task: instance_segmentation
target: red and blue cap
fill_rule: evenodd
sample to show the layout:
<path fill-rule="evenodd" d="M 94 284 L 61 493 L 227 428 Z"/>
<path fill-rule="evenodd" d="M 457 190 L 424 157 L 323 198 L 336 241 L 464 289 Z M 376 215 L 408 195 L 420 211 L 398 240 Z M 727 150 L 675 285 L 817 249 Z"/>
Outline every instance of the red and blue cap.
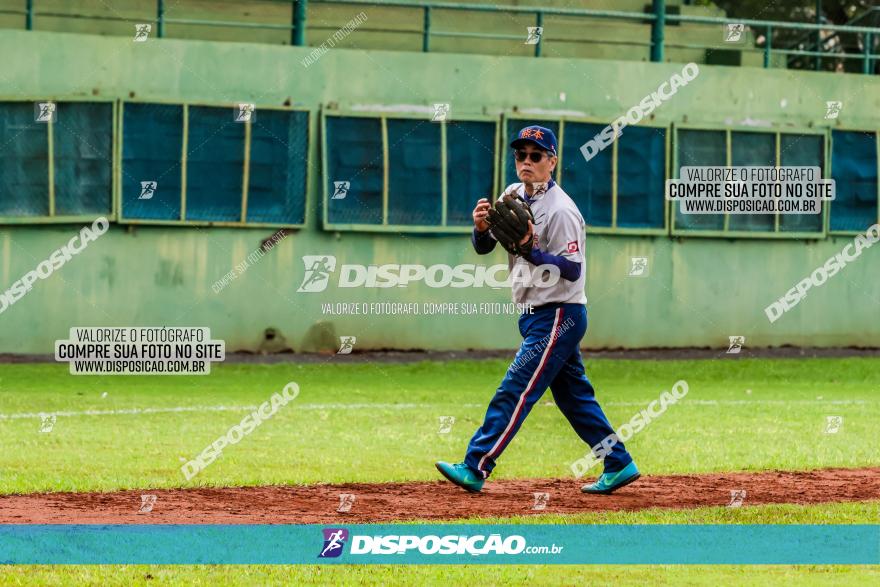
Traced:
<path fill-rule="evenodd" d="M 557 156 L 557 140 L 554 134 L 550 129 L 536 125 L 531 125 L 522 129 L 516 134 L 510 144 L 511 148 L 516 148 L 525 142 L 530 142 L 547 151 L 552 155 Z"/>

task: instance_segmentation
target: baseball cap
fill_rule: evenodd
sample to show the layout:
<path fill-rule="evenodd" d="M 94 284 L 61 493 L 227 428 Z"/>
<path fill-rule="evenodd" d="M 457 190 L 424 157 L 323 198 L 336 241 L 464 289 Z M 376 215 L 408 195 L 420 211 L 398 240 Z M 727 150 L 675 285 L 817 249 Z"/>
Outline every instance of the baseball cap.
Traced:
<path fill-rule="evenodd" d="M 513 139 L 510 144 L 511 148 L 515 148 L 524 142 L 531 142 L 554 155 L 557 155 L 557 140 L 554 134 L 550 129 L 536 125 L 532 125 L 524 128 L 514 135 Z"/>

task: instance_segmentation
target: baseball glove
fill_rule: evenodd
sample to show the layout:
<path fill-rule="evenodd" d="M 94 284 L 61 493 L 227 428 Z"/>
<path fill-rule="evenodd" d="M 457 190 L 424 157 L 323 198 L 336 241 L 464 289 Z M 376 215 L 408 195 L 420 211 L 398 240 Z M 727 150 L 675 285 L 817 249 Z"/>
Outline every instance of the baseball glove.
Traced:
<path fill-rule="evenodd" d="M 534 216 L 528 204 L 522 197 L 515 193 L 506 193 L 488 210 L 487 220 L 491 231 L 496 240 L 512 255 L 521 256 L 528 254 L 534 246 L 534 234 L 524 243 L 520 244 L 529 232 L 529 221 L 534 222 Z"/>

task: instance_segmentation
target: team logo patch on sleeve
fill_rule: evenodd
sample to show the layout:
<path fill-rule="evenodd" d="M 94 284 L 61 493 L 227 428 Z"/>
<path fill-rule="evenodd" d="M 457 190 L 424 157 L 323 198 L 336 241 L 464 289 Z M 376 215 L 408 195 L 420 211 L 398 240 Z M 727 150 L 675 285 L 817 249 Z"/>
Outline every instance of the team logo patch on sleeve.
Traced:
<path fill-rule="evenodd" d="M 570 253 L 574 253 L 579 252 L 579 248 L 578 241 L 572 241 L 567 243 L 567 252 Z"/>

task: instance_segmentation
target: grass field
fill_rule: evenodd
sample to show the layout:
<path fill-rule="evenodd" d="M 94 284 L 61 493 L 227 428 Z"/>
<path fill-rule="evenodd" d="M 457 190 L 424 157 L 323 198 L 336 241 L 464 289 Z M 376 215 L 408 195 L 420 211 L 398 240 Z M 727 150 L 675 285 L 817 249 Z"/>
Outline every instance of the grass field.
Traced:
<path fill-rule="evenodd" d="M 100 377 L 68 375 L 65 365 L 2 365 L 0 372 L 0 434 L 0 493 L 103 490 L 208 485 L 224 486 L 359 481 L 375 482 L 436 479 L 433 461 L 460 459 L 507 364 L 503 361 L 426 362 L 413 364 L 340 364 L 331 358 L 327 364 L 221 365 L 205 377 Z M 689 395 L 627 443 L 642 471 L 648 474 L 775 469 L 793 470 L 878 465 L 880 397 L 876 375 L 880 370 L 880 358 L 853 359 L 669 361 L 588 361 L 588 372 L 613 425 L 621 424 L 680 379 L 688 381 Z M 495 469 L 497 478 L 571 476 L 570 464 L 587 451 L 546 393 Z M 299 383 L 301 395 L 187 483 L 180 471 L 181 459 L 189 459 L 243 418 L 246 406 L 260 405 L 291 380 Z M 195 408 L 222 405 L 230 410 L 64 416 L 65 411 Z M 38 412 L 61 412 L 51 432 L 41 433 Z M 844 416 L 844 425 L 838 434 L 824 433 L 827 415 Z M 450 434 L 438 434 L 440 416 L 456 417 Z"/>
<path fill-rule="evenodd" d="M 504 360 L 409 364 L 341 363 L 331 356 L 326 364 L 220 365 L 207 377 L 73 377 L 64 365 L 0 365 L 0 493 L 103 490 L 208 485 L 225 486 L 365 481 L 372 482 L 437 479 L 434 460 L 460 458 L 507 364 Z M 748 470 L 875 466 L 880 464 L 880 398 L 877 380 L 880 358 L 763 360 L 726 358 L 712 361 L 632 361 L 588 360 L 586 369 L 613 424 L 621 424 L 681 378 L 689 382 L 689 395 L 627 444 L 645 474 Z M 456 579 L 480 584 L 767 584 L 846 585 L 880 579 L 877 567 L 780 566 L 766 567 L 711 566 L 545 566 L 394 567 L 130 566 L 0 567 L 0 583 L 7 584 L 388 584 L 448 584 Z M 536 516 L 478 521 L 534 523 L 880 523 L 880 502 L 803 506 L 786 505 Z M 570 463 L 587 451 L 556 408 L 548 391 L 500 461 L 495 475 L 506 478 L 571 476 Z M 190 459 L 244 416 L 247 407 L 261 404 L 290 381 L 299 383 L 301 394 L 188 483 L 179 471 L 182 458 Z M 216 407 L 227 409 L 86 415 L 81 412 Z M 39 412 L 60 412 L 51 433 L 40 432 Z M 824 433 L 827 416 L 843 416 L 843 428 L 836 434 Z M 449 434 L 438 434 L 440 415 L 457 418 Z"/>
<path fill-rule="evenodd" d="M 796 585 L 830 587 L 870 584 L 880 579 L 880 571 L 866 567 L 821 566 L 798 567 L 784 566 L 749 567 L 737 566 L 675 566 L 671 565 L 595 566 L 442 566 L 418 567 L 364 565 L 341 568 L 314 566 L 297 567 L 237 566 L 148 567 L 144 566 L 116 567 L 22 567 L 0 572 L 0 577 L 5 585 L 117 585 L 121 586 L 190 585 L 419 585 L 477 584 L 489 586 L 522 585 L 571 586 L 588 585 Z"/>

